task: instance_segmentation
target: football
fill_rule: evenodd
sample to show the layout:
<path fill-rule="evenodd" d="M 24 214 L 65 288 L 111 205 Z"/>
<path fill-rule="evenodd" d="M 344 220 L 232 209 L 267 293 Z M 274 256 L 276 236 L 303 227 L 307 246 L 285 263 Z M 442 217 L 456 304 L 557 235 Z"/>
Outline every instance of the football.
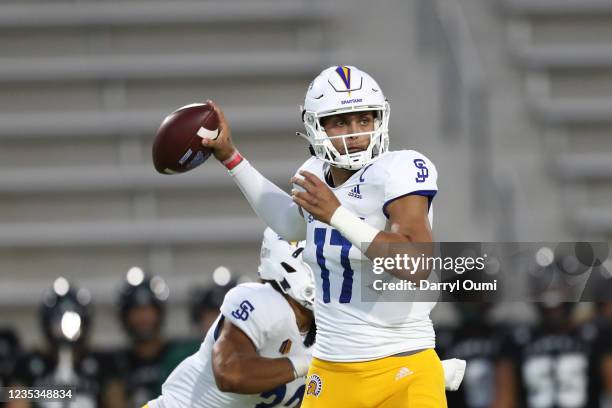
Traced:
<path fill-rule="evenodd" d="M 206 161 L 213 151 L 202 146 L 201 142 L 203 138 L 215 139 L 218 135 L 218 117 L 211 104 L 201 103 L 194 103 L 182 107 L 173 112 L 163 120 L 156 134 L 152 149 L 153 162 L 156 170 L 162 174 L 169 174 L 184 173 L 197 167 Z"/>

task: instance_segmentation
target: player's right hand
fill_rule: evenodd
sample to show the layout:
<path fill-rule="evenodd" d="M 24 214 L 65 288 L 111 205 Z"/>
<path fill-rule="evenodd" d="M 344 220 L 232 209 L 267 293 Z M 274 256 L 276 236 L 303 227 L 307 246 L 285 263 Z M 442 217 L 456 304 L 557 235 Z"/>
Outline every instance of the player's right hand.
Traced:
<path fill-rule="evenodd" d="M 202 145 L 212 150 L 215 158 L 222 162 L 230 158 L 236 149 L 232 141 L 231 130 L 222 110 L 220 108 L 215 102 L 209 100 L 206 102 L 213 107 L 219 119 L 219 134 L 216 139 L 202 139 Z"/>

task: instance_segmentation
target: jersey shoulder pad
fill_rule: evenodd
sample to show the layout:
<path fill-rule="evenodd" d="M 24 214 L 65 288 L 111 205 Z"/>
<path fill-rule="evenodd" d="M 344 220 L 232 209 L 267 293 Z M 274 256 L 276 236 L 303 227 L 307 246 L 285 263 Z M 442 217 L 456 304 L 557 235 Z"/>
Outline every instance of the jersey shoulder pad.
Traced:
<path fill-rule="evenodd" d="M 433 162 L 424 155 L 414 150 L 391 151 L 381 158 L 384 162 L 386 168 L 385 201 L 387 203 L 403 196 L 414 194 L 428 196 L 431 200 L 438 190 L 437 183 L 437 170 Z"/>
<path fill-rule="evenodd" d="M 279 323 L 279 321 L 284 321 L 289 308 L 285 299 L 270 286 L 265 284 L 257 283 L 245 283 L 237 286 L 232 289 L 226 294 L 221 308 L 221 312 L 225 318 L 245 333 L 251 340 L 257 349 L 261 349 L 269 335 Z"/>
<path fill-rule="evenodd" d="M 313 173 L 317 175 L 323 172 L 323 167 L 325 163 L 319 159 L 313 156 L 308 159 L 296 170 L 295 175 L 299 175 L 299 171 L 305 170 Z"/>
<path fill-rule="evenodd" d="M 433 162 L 425 155 L 415 150 L 401 150 L 397 151 L 391 151 L 385 154 L 384 161 L 389 171 L 392 171 L 397 168 L 401 169 L 405 167 L 406 163 L 410 164 L 414 164 L 414 161 L 422 161 L 427 167 L 428 165 L 430 171 L 434 170 L 435 172 L 436 168 Z M 414 166 L 418 169 L 419 167 Z"/>

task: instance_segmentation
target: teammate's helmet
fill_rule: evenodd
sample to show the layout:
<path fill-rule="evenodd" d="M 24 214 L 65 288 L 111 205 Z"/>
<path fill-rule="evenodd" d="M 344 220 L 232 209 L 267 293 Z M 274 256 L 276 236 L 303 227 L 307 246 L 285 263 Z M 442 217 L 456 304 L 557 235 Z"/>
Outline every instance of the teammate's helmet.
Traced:
<path fill-rule="evenodd" d="M 165 303 L 168 297 L 169 291 L 166 282 L 159 276 L 151 276 L 147 275 L 139 268 L 130 268 L 127 274 L 125 282 L 120 290 L 119 299 L 119 308 L 121 321 L 125 328 L 130 332 L 130 328 L 127 323 L 127 315 L 131 309 L 140 306 L 152 305 L 157 309 L 160 315 L 160 325 L 165 313 Z"/>
<path fill-rule="evenodd" d="M 314 276 L 311 269 L 302 259 L 303 244 L 293 245 L 279 237 L 273 230 L 267 228 L 264 233 L 264 237 L 261 249 L 261 263 L 258 269 L 259 278 L 265 281 L 274 281 L 282 291 L 303 306 L 310 310 L 313 309 L 315 290 Z"/>
<path fill-rule="evenodd" d="M 53 286 L 44 292 L 40 308 L 40 319 L 43 331 L 48 341 L 52 344 L 56 345 L 61 344 L 73 344 L 82 342 L 86 338 L 90 325 L 92 312 L 90 303 L 91 297 L 90 292 L 83 288 L 78 289 L 63 277 L 59 277 L 54 282 Z"/>
<path fill-rule="evenodd" d="M 332 66 L 321 72 L 311 83 L 306 93 L 302 114 L 306 135 L 302 135 L 308 140 L 316 157 L 334 166 L 351 170 L 357 170 L 370 163 L 389 149 L 388 127 L 390 108 L 380 87 L 370 75 L 352 66 Z M 361 111 L 374 111 L 375 123 L 373 132 L 358 133 L 332 137 L 342 139 L 346 146 L 346 138 L 363 135 L 370 135 L 370 142 L 368 148 L 363 151 L 341 155 L 332 144 L 323 127 L 320 120 L 327 116 Z"/>

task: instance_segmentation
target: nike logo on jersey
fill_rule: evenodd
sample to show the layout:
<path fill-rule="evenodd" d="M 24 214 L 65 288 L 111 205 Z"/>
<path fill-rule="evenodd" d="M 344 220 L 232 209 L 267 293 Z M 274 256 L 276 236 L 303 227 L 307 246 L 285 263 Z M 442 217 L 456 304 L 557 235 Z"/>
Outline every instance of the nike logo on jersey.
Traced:
<path fill-rule="evenodd" d="M 402 367 L 398 372 L 395 377 L 395 381 L 397 381 L 409 375 L 413 374 L 413 371 L 405 367 Z"/>
<path fill-rule="evenodd" d="M 349 191 L 348 195 L 355 198 L 362 199 L 362 196 L 360 192 L 360 185 L 358 185 L 354 187 Z"/>

